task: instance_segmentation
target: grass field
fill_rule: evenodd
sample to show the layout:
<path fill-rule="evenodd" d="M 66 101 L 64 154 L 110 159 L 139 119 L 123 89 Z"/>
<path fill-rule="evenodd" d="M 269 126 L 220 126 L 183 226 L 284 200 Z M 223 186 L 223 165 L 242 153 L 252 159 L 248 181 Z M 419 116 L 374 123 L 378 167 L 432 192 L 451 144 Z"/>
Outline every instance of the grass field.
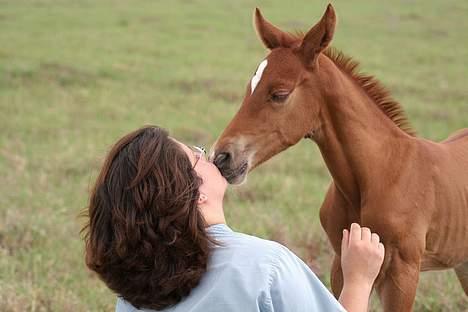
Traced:
<path fill-rule="evenodd" d="M 306 30 L 319 19 L 326 6 L 326 1 L 204 1 L 200 0 L 146 1 L 14 1 L 0 1 L 0 311 L 112 311 L 116 297 L 93 275 L 86 270 L 83 259 L 83 244 L 78 233 L 83 222 L 77 216 L 86 203 L 88 190 L 110 145 L 124 134 L 145 124 L 156 124 L 164 127 L 182 141 L 210 146 L 238 108 L 247 82 L 266 52 L 255 35 L 251 17 L 254 7 L 258 5 L 269 20 L 288 30 Z M 434 140 L 441 140 L 457 129 L 468 126 L 468 2 L 451 0 L 345 1 L 333 1 L 339 18 L 334 45 L 361 61 L 363 70 L 376 75 L 402 104 L 419 135 Z M 284 242 L 310 264 L 328 286 L 331 250 L 318 220 L 318 211 L 330 178 L 316 146 L 305 140 L 251 173 L 248 184 L 229 190 L 225 208 L 229 223 L 233 229 Z M 468 311 L 468 301 L 452 271 L 422 273 L 414 311 Z M 379 303 L 373 298 L 373 310 L 379 311 Z"/>

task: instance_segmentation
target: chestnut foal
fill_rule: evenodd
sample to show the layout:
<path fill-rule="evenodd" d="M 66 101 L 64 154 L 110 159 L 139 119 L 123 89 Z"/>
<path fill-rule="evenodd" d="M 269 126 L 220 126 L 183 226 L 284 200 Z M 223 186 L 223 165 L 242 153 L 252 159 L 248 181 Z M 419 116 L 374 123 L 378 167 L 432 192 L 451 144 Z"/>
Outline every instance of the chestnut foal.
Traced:
<path fill-rule="evenodd" d="M 320 211 L 320 220 L 335 251 L 331 280 L 333 292 L 338 298 L 343 283 L 340 261 L 340 244 L 343 230 L 355 222 L 367 227 L 381 236 L 386 248 L 385 262 L 375 284 L 385 311 L 412 311 L 420 271 L 454 268 L 467 296 L 468 294 L 468 129 L 461 130 L 439 143 L 416 137 L 409 125 L 401 107 L 373 77 L 358 74 L 356 61 L 328 47 L 333 37 L 336 20 L 333 8 L 330 4 L 321 20 L 304 35 L 294 35 L 282 31 L 265 20 L 257 8 L 254 18 L 256 29 L 261 40 L 270 51 L 249 83 L 242 106 L 214 145 L 211 157 L 231 184 L 242 183 L 250 170 L 304 138 L 310 138 L 317 144 L 333 178 Z"/>

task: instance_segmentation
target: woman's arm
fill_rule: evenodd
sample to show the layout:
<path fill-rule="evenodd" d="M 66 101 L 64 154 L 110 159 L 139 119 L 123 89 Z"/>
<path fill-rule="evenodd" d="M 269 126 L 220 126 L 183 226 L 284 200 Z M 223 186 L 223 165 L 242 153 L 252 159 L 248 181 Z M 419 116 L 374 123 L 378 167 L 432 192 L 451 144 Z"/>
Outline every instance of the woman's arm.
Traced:
<path fill-rule="evenodd" d="M 345 309 L 349 312 L 353 312 L 368 311 L 368 303 L 372 287 L 364 287 L 358 284 L 350 285 L 344 285 L 343 289 L 339 298 L 339 301 Z"/>
<path fill-rule="evenodd" d="M 373 284 L 379 272 L 383 262 L 384 256 L 384 247 L 376 233 L 371 233 L 370 229 L 364 227 L 362 228 L 354 222 L 351 226 L 350 231 L 344 229 L 341 250 L 341 262 L 344 280 L 344 285 L 339 301 L 348 312 L 356 312 L 367 311 L 369 299 L 372 289 Z"/>

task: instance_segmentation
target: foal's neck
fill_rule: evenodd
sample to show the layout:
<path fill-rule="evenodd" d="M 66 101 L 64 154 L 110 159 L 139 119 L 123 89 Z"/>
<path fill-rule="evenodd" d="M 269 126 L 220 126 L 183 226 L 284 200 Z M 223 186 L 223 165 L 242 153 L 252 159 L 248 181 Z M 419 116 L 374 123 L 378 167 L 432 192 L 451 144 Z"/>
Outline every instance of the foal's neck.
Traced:
<path fill-rule="evenodd" d="M 313 138 L 318 145 L 330 172 L 338 189 L 346 199 L 350 205 L 359 209 L 366 193 L 378 181 L 389 178 L 392 173 L 389 164 L 393 165 L 404 155 L 411 138 L 383 113 L 366 92 L 352 77 L 338 68 L 328 57 L 321 55 L 319 59 L 319 69 L 321 81 L 327 81 L 323 85 L 323 95 L 324 101 L 320 115 L 320 126 Z"/>

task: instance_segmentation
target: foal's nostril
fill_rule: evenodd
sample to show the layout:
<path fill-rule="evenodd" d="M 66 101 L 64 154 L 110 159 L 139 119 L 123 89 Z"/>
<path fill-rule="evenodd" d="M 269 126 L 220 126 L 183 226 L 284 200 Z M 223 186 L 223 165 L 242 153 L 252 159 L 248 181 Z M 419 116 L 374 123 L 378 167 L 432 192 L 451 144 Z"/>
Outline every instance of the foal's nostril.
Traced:
<path fill-rule="evenodd" d="M 228 162 L 230 158 L 230 154 L 228 153 L 220 153 L 215 156 L 214 163 L 218 168 L 223 167 L 223 165 L 227 163 Z"/>

